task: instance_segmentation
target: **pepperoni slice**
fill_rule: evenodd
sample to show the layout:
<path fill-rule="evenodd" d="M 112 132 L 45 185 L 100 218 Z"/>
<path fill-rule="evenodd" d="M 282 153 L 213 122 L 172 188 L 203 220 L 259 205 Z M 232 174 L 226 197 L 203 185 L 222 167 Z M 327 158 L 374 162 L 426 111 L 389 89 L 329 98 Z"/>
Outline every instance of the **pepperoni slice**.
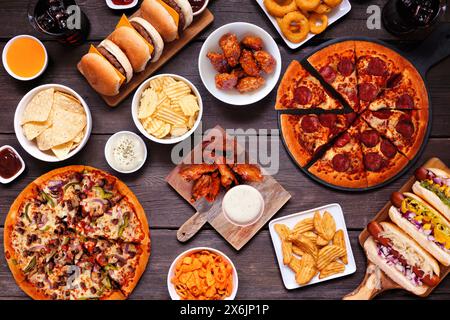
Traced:
<path fill-rule="evenodd" d="M 402 120 L 401 122 L 400 120 L 396 126 L 396 131 L 400 133 L 405 139 L 410 139 L 412 136 L 414 132 L 414 127 L 413 123 L 409 120 Z"/>
<path fill-rule="evenodd" d="M 384 61 L 377 57 L 374 57 L 370 59 L 370 60 L 367 67 L 367 72 L 369 75 L 376 76 L 383 76 L 386 74 L 387 70 L 386 64 Z"/>
<path fill-rule="evenodd" d="M 334 169 L 339 172 L 343 172 L 347 170 L 350 166 L 350 160 L 347 155 L 341 154 L 337 154 L 333 157 L 332 162 L 332 164 Z"/>
<path fill-rule="evenodd" d="M 392 113 L 391 111 L 387 109 L 382 109 L 384 110 L 373 111 L 373 114 L 376 118 L 381 119 L 389 119 Z"/>
<path fill-rule="evenodd" d="M 397 149 L 396 148 L 390 141 L 383 139 L 381 143 L 380 149 L 383 154 L 388 158 L 393 158 L 395 157 L 397 153 Z"/>
<path fill-rule="evenodd" d="M 388 88 L 392 88 L 396 86 L 401 82 L 402 78 L 402 74 L 400 73 L 395 73 L 397 74 L 393 74 L 388 80 L 386 85 L 387 87 Z"/>
<path fill-rule="evenodd" d="M 347 58 L 344 58 L 339 62 L 337 67 L 339 72 L 344 76 L 346 77 L 351 75 L 354 69 L 354 65 L 351 59 Z"/>
<path fill-rule="evenodd" d="M 317 131 L 319 127 L 319 121 L 317 117 L 313 116 L 304 116 L 301 122 L 301 126 L 304 131 L 308 133 L 313 133 Z"/>
<path fill-rule="evenodd" d="M 375 172 L 381 170 L 383 161 L 382 156 L 375 152 L 371 152 L 364 155 L 364 164 L 367 170 Z"/>
<path fill-rule="evenodd" d="M 359 92 L 359 98 L 364 101 L 368 101 L 369 102 L 375 99 L 378 94 L 378 89 L 374 84 L 368 83 L 363 83 L 358 86 Z"/>
<path fill-rule="evenodd" d="M 397 98 L 396 105 L 397 108 L 402 109 L 412 109 L 414 106 L 414 101 L 412 97 L 408 94 L 403 94 Z"/>
<path fill-rule="evenodd" d="M 334 81 L 336 77 L 336 72 L 330 66 L 326 66 L 322 68 L 321 68 L 319 72 L 325 80 L 326 82 L 330 83 L 334 82 Z"/>
<path fill-rule="evenodd" d="M 355 120 L 357 115 L 355 112 L 350 113 L 345 115 L 347 124 L 348 125 L 352 124 Z"/>
<path fill-rule="evenodd" d="M 304 86 L 298 86 L 294 91 L 294 98 L 299 104 L 304 105 L 308 104 L 310 101 L 312 97 L 312 95 L 311 91 L 308 87 Z"/>
<path fill-rule="evenodd" d="M 375 146 L 379 143 L 379 138 L 380 140 L 379 134 L 374 130 L 367 130 L 363 132 L 362 132 L 360 136 L 360 139 L 363 144 L 368 147 L 371 148 Z"/>
<path fill-rule="evenodd" d="M 332 128 L 334 125 L 337 119 L 337 115 L 333 114 L 320 114 L 319 117 L 320 124 L 324 126 L 325 127 Z"/>
<path fill-rule="evenodd" d="M 347 132 L 342 135 L 336 140 L 335 145 L 336 147 L 341 148 L 345 146 L 346 144 L 350 142 L 351 138 L 351 137 Z"/>

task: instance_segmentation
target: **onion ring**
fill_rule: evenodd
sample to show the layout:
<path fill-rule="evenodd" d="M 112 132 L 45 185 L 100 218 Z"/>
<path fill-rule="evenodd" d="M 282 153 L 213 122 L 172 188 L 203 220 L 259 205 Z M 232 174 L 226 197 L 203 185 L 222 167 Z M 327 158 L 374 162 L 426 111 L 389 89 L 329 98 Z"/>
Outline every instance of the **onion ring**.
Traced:
<path fill-rule="evenodd" d="M 285 4 L 281 4 L 279 3 L 275 0 L 264 0 L 264 5 L 269 13 L 271 15 L 275 17 L 283 17 L 288 13 L 297 10 L 297 6 L 296 5 L 295 0 L 284 1 Z"/>
<path fill-rule="evenodd" d="M 316 34 L 322 33 L 327 27 L 328 25 L 328 19 L 327 15 L 314 13 L 309 18 L 309 25 L 311 33 Z"/>
<path fill-rule="evenodd" d="M 332 8 L 327 5 L 322 3 L 315 9 L 314 8 L 314 12 L 320 14 L 326 14 L 330 12 Z"/>
<path fill-rule="evenodd" d="M 320 0 L 295 0 L 296 4 L 298 8 L 304 11 L 312 11 L 318 7 L 320 3 Z M 334 0 L 337 1 L 339 0 Z"/>
<path fill-rule="evenodd" d="M 341 5 L 342 0 L 323 0 L 325 3 L 327 5 L 332 8 L 333 8 L 339 5 L 340 3 Z"/>
<path fill-rule="evenodd" d="M 294 43 L 299 43 L 305 39 L 308 34 L 310 29 L 308 20 L 302 13 L 298 11 L 287 13 L 279 22 L 280 27 L 285 37 L 290 41 Z"/>

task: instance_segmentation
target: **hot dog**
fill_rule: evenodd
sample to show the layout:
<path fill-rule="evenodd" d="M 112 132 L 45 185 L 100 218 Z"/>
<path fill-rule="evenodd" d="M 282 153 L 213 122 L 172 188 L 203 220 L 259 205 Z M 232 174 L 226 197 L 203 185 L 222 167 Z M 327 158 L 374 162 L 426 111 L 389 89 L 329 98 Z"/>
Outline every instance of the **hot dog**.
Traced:
<path fill-rule="evenodd" d="M 413 186 L 414 193 L 423 198 L 448 219 L 450 220 L 450 177 L 448 173 L 440 169 L 419 167 L 415 172 L 416 181 Z"/>
<path fill-rule="evenodd" d="M 396 282 L 404 288 L 418 295 L 425 293 L 430 287 L 436 286 L 439 282 L 440 269 L 436 260 L 415 242 L 394 225 L 390 223 L 384 222 L 378 223 L 373 221 L 368 224 L 367 229 L 371 236 L 365 241 L 364 246 L 368 259 L 386 273 L 392 280 Z"/>
<path fill-rule="evenodd" d="M 378 243 L 385 247 L 389 248 L 392 255 L 399 260 L 399 261 L 404 267 L 408 267 L 408 262 L 401 252 L 395 249 L 394 250 L 395 245 L 392 241 L 398 240 L 408 236 L 403 234 L 399 229 L 392 225 L 388 226 L 389 231 L 397 233 L 398 237 L 395 237 L 395 239 L 389 239 L 389 236 L 383 236 L 385 231 L 382 225 L 375 221 L 373 221 L 368 224 L 367 228 L 370 234 L 374 239 Z M 422 270 L 422 266 L 418 263 L 411 266 L 413 271 L 416 275 L 425 285 L 430 286 L 434 286 L 438 284 L 440 280 L 439 276 L 434 273 L 426 273 Z M 415 245 L 408 248 L 411 250 L 413 250 L 417 253 L 422 257 L 425 255 L 420 254 L 423 250 L 414 244 Z M 400 244 L 403 249 L 409 244 L 404 242 Z M 427 260 L 431 259 L 436 262 L 432 257 L 427 254 L 426 255 Z M 424 257 L 424 261 L 426 260 Z"/>
<path fill-rule="evenodd" d="M 441 214 L 419 197 L 411 193 L 404 193 L 394 192 L 391 196 L 391 200 L 392 206 L 389 210 L 389 215 L 392 221 L 410 236 L 421 246 L 445 266 L 450 265 L 450 223 Z"/>

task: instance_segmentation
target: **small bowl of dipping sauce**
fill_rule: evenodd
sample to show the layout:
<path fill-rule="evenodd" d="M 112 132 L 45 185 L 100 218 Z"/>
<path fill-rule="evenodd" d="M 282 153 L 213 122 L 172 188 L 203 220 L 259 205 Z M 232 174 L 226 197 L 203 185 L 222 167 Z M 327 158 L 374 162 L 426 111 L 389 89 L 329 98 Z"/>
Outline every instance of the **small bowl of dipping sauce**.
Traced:
<path fill-rule="evenodd" d="M 133 132 L 127 131 L 120 131 L 111 136 L 108 140 L 105 146 L 105 157 L 110 167 L 121 173 L 131 173 L 135 172 L 141 168 L 145 162 L 147 157 L 147 149 L 143 139 Z"/>
<path fill-rule="evenodd" d="M 250 226 L 258 221 L 261 217 L 264 211 L 264 200 L 260 192 L 255 188 L 249 185 L 239 185 L 230 189 L 225 195 L 222 201 L 222 209 L 225 216 L 230 223 L 242 227 Z"/>
<path fill-rule="evenodd" d="M 193 15 L 195 16 L 199 15 L 207 8 L 209 1 L 210 0 L 189 0 L 189 2 L 191 5 L 193 11 Z"/>
<path fill-rule="evenodd" d="M 16 179 L 25 169 L 25 164 L 23 160 L 16 150 L 12 147 L 8 145 L 0 147 L 0 183 L 5 184 L 9 183 Z"/>
<path fill-rule="evenodd" d="M 46 68 L 48 64 L 48 57 L 46 49 L 42 42 L 33 36 L 27 35 L 19 35 L 8 41 L 3 50 L 2 59 L 3 64 L 7 72 L 15 79 L 25 81 L 32 80 L 40 76 Z"/>

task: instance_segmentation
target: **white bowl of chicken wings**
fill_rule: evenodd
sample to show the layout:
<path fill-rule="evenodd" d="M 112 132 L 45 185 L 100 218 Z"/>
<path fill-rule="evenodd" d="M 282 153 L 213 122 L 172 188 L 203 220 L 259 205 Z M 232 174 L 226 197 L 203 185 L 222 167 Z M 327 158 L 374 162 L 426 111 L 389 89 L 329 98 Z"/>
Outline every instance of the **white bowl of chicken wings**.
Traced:
<path fill-rule="evenodd" d="M 281 72 L 281 57 L 279 49 L 273 38 L 261 28 L 252 24 L 241 22 L 235 22 L 223 26 L 215 30 L 206 40 L 201 49 L 198 62 L 200 75 L 204 85 L 213 96 L 226 103 L 233 105 L 246 105 L 258 102 L 268 95 L 273 89 L 277 83 Z"/>

